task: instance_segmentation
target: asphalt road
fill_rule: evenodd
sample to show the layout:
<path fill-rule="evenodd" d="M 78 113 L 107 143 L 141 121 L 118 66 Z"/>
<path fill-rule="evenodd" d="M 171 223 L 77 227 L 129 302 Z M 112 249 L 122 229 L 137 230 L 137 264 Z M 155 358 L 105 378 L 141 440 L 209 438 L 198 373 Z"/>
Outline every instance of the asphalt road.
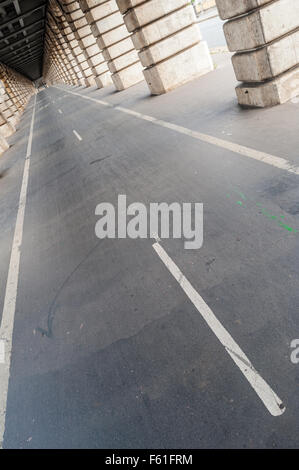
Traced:
<path fill-rule="evenodd" d="M 236 104 L 231 67 L 226 67 L 164 96 L 150 98 L 144 82 L 119 94 L 112 89 L 50 88 L 38 93 L 37 99 L 14 326 L 11 371 L 8 391 L 4 448 L 286 448 L 299 446 L 299 366 L 291 363 L 290 341 L 299 336 L 298 297 L 299 266 L 298 241 L 299 232 L 298 175 L 140 118 L 68 93 L 72 91 L 222 139 L 281 157 L 298 166 L 298 104 L 291 103 L 271 110 L 241 110 Z M 95 206 L 102 201 L 116 204 L 118 194 L 126 194 L 129 202 L 202 202 L 204 206 L 204 244 L 200 250 L 184 250 L 183 240 L 162 240 L 161 245 L 246 354 L 256 369 L 283 401 L 287 409 L 280 417 L 271 415 L 225 349 L 153 249 L 154 240 L 108 239 L 100 240 L 95 237 Z M 33 103 L 32 99 L 12 140 L 13 145 L 0 160 L 0 295 L 3 302 Z M 280 224 L 281 220 L 295 230 L 291 232 Z"/>

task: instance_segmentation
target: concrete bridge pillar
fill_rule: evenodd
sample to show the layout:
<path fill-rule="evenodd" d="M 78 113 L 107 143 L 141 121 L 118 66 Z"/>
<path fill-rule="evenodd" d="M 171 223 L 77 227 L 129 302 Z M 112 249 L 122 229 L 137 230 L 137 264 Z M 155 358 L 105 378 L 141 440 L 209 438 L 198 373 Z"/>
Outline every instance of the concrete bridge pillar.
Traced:
<path fill-rule="evenodd" d="M 64 21 L 63 20 L 64 25 L 63 30 L 65 36 L 68 41 L 70 46 L 82 72 L 84 80 L 84 85 L 87 87 L 96 85 L 95 80 L 95 76 L 89 65 L 83 52 L 74 33 L 73 28 L 72 20 L 70 17 L 66 8 L 67 4 L 64 2 L 59 2 L 62 10 Z"/>
<path fill-rule="evenodd" d="M 49 5 L 47 18 L 49 23 L 55 32 L 62 47 L 64 51 L 66 59 L 67 59 L 72 71 L 75 76 L 75 83 L 81 85 L 85 86 L 85 77 L 84 72 L 82 68 L 64 31 L 69 28 L 68 24 L 60 8 L 55 0 L 50 0 Z M 45 68 L 47 65 L 45 62 Z"/>
<path fill-rule="evenodd" d="M 9 148 L 9 145 L 7 141 L 4 136 L 0 133 L 0 154 L 1 156 L 3 152 Z"/>
<path fill-rule="evenodd" d="M 11 123 L 7 120 L 1 110 L 0 113 L 0 135 L 4 137 L 4 138 L 8 137 L 14 133 L 15 132 L 15 128 L 12 123 Z M 0 92 L 1 94 L 1 89 Z"/>
<path fill-rule="evenodd" d="M 47 84 L 53 84 L 55 83 L 54 64 L 53 54 L 51 50 L 52 44 L 50 48 L 47 38 L 45 38 L 44 49 L 44 59 L 43 72 L 43 76 Z"/>
<path fill-rule="evenodd" d="M 60 31 L 64 39 L 67 43 L 72 53 L 74 59 L 83 77 L 79 79 L 81 85 L 86 86 L 90 86 L 95 85 L 95 77 L 80 47 L 72 29 L 71 28 L 68 20 L 66 17 L 65 6 L 62 2 L 58 2 L 55 0 L 50 0 L 49 5 L 50 10 L 56 18 L 59 26 Z"/>
<path fill-rule="evenodd" d="M 138 56 L 119 10 L 115 0 L 80 0 L 79 2 L 82 9 L 94 35 L 111 72 L 113 82 L 117 90 L 123 90 L 143 80 L 142 68 Z"/>
<path fill-rule="evenodd" d="M 65 83 L 65 84 L 69 83 L 68 78 L 66 74 L 61 61 L 61 57 L 59 56 L 57 48 L 55 43 L 49 32 L 50 31 L 47 31 L 45 39 L 45 45 L 47 45 L 47 60 L 51 62 L 52 68 L 52 75 L 55 82 L 61 83 Z"/>
<path fill-rule="evenodd" d="M 53 42 L 57 44 L 57 49 L 59 50 L 59 54 L 63 63 L 64 68 L 66 72 L 67 78 L 69 83 L 73 85 L 77 85 L 79 83 L 79 79 L 75 70 L 70 60 L 69 60 L 67 47 L 65 42 L 53 17 L 49 13 L 47 21 L 48 28 L 48 32 L 51 37 Z"/>
<path fill-rule="evenodd" d="M 202 41 L 199 28 L 195 21 L 196 17 L 189 0 L 116 0 L 120 11 L 123 16 L 127 29 L 132 35 L 132 39 L 135 47 L 139 52 L 139 58 L 144 68 L 143 73 L 152 94 L 161 94 L 167 92 L 212 70 L 213 66 L 209 51 L 206 42 Z"/>
<path fill-rule="evenodd" d="M 20 111 L 16 103 L 16 100 L 13 92 L 11 88 L 9 79 L 6 72 L 6 67 L 2 64 L 0 64 L 0 79 L 4 86 L 6 94 L 6 98 L 3 104 L 2 102 L 0 108 L 4 115 L 6 119 L 7 119 L 15 126 L 19 119 Z"/>
<path fill-rule="evenodd" d="M 48 24 L 47 34 L 47 38 L 50 43 L 54 53 L 54 57 L 56 57 L 60 67 L 63 78 L 65 83 L 72 85 L 76 83 L 75 78 L 72 71 L 70 67 L 71 67 L 65 54 L 65 52 L 62 46 L 57 33 L 52 26 Z"/>
<path fill-rule="evenodd" d="M 18 110 L 11 98 L 7 92 L 5 85 L 3 85 L 5 92 L 6 93 L 2 96 L 3 100 L 0 104 L 0 110 L 5 119 L 13 126 L 15 126 L 18 120 Z M 1 83 L 3 83 L 2 81 L 1 79 Z"/>
<path fill-rule="evenodd" d="M 0 78 L 4 83 L 7 91 L 11 99 L 15 106 L 17 115 L 19 115 L 22 109 L 22 104 L 18 95 L 15 90 L 13 79 L 13 77 L 8 68 L 8 67 L 2 65 L 0 69 Z"/>
<path fill-rule="evenodd" d="M 5 138 L 11 136 L 15 131 L 15 127 L 12 121 L 14 114 L 10 108 L 9 103 L 9 98 L 5 88 L 4 83 L 0 80 L 0 135 Z"/>
<path fill-rule="evenodd" d="M 64 0 L 65 14 L 71 28 L 72 29 L 80 47 L 94 75 L 96 84 L 99 89 L 112 83 L 111 76 L 105 59 L 91 31 L 90 25 L 85 17 L 85 15 L 81 9 L 78 1 L 70 0 Z"/>
<path fill-rule="evenodd" d="M 231 57 L 237 80 L 242 82 L 236 89 L 238 101 L 241 105 L 257 107 L 265 107 L 284 103 L 299 94 L 299 0 L 294 0 L 216 0 L 217 7 L 221 18 L 228 21 L 224 24 L 224 31 L 229 50 L 236 53 Z"/>

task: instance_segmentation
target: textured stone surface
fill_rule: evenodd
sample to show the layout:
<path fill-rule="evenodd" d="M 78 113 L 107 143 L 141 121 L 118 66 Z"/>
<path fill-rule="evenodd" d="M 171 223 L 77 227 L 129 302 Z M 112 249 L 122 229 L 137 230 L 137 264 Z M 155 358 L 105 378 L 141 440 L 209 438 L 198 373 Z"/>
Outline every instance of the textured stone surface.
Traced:
<path fill-rule="evenodd" d="M 261 48 L 251 51 L 234 54 L 232 61 L 237 79 L 240 81 L 261 81 L 272 78 L 282 73 L 295 66 L 299 63 L 299 32 L 298 30 Z"/>
<path fill-rule="evenodd" d="M 88 86 L 93 85 L 99 87 L 106 86 L 103 84 L 108 84 L 112 83 L 107 63 L 92 32 L 87 18 L 81 7 L 79 2 L 73 2 L 69 3 L 69 0 L 64 0 L 65 3 L 70 26 L 78 42 L 78 49 L 80 48 L 86 61 L 82 67 L 86 75 L 85 82 Z M 76 54 L 80 57 L 79 50 Z M 85 62 L 81 59 L 79 59 L 81 63 Z"/>
<path fill-rule="evenodd" d="M 220 17 L 223 19 L 228 19 L 245 13 L 261 6 L 271 2 L 272 0 L 216 0 L 216 5 L 218 9 Z"/>
<path fill-rule="evenodd" d="M 9 146 L 9 145 L 6 140 L 4 136 L 0 133 L 0 154 L 1 154 L 10 147 Z"/>
<path fill-rule="evenodd" d="M 160 62 L 153 66 L 144 70 L 145 78 L 152 94 L 160 94 L 168 92 L 194 79 L 211 71 L 213 67 L 206 42 L 204 41 L 171 57 L 164 61 Z M 193 67 L 189 67 L 191 63 Z"/>
<path fill-rule="evenodd" d="M 272 106 L 284 103 L 295 97 L 299 94 L 299 67 L 295 67 L 297 68 L 287 72 L 274 79 L 263 83 L 249 84 L 244 83 L 238 86 L 236 89 L 238 100 L 241 105 L 257 107 L 265 107 Z"/>
<path fill-rule="evenodd" d="M 224 31 L 229 49 L 231 51 L 235 51 L 246 50 L 261 46 L 286 34 L 298 27 L 299 19 L 299 2 L 292 0 L 278 0 L 253 11 L 246 15 L 231 20 L 224 24 Z"/>

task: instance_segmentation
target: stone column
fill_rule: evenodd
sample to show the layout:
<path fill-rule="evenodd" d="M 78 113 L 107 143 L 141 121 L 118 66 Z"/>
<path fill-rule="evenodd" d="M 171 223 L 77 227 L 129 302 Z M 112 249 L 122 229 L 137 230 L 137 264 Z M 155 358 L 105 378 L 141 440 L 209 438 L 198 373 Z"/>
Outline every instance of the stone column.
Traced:
<path fill-rule="evenodd" d="M 1 133 L 1 130 L 0 132 L 0 155 L 4 152 L 9 148 L 9 145 L 5 138 Z"/>
<path fill-rule="evenodd" d="M 70 26 L 87 61 L 94 75 L 96 84 L 99 89 L 112 83 L 111 76 L 105 59 L 91 31 L 90 26 L 86 20 L 85 15 L 81 9 L 78 1 L 70 0 L 64 0 L 64 4 L 67 18 Z"/>
<path fill-rule="evenodd" d="M 48 31 L 53 39 L 53 40 L 57 45 L 58 50 L 66 72 L 69 84 L 76 85 L 79 83 L 79 78 L 68 56 L 69 52 L 66 44 L 63 38 L 57 25 L 54 17 L 48 11 L 48 19 L 47 17 L 48 25 Z"/>
<path fill-rule="evenodd" d="M 54 70 L 54 66 L 52 57 L 52 53 L 49 45 L 47 41 L 47 38 L 45 38 L 44 47 L 43 71 L 43 77 L 47 84 L 51 84 L 51 85 L 55 83 Z"/>
<path fill-rule="evenodd" d="M 201 40 L 200 30 L 196 22 L 196 17 L 189 0 L 116 0 L 120 11 L 124 16 L 124 21 L 129 32 L 133 33 L 132 38 L 135 47 L 139 52 L 140 61 L 145 68 L 143 73 L 152 94 L 162 94 L 211 71 L 214 68 L 206 42 Z"/>
<path fill-rule="evenodd" d="M 34 87 L 30 81 L 20 74 L 13 70 L 3 64 L 0 64 L 0 153 L 6 150 L 9 146 L 5 138 L 9 136 L 15 131 L 15 125 L 19 118 L 31 95 L 34 91 Z"/>
<path fill-rule="evenodd" d="M 19 113 L 17 108 L 10 97 L 6 91 L 3 102 L 0 103 L 0 110 L 5 119 L 14 126 L 15 126 L 18 121 Z M 4 88 L 5 90 L 5 85 Z"/>
<path fill-rule="evenodd" d="M 50 61 L 52 68 L 53 74 L 53 79 L 58 83 L 62 83 L 67 84 L 68 82 L 67 75 L 66 77 L 65 72 L 62 67 L 61 60 L 61 59 L 56 48 L 56 45 L 48 31 L 46 32 L 45 41 L 45 45 L 47 45 L 48 55 L 48 60 Z"/>
<path fill-rule="evenodd" d="M 240 0 L 236 1 L 226 0 L 216 0 L 217 7 L 221 18 L 228 21 L 224 24 L 224 31 L 229 50 L 236 53 L 231 57 L 237 80 L 244 82 L 237 86 L 236 91 L 239 104 L 254 107 L 265 107 L 284 103 L 299 94 L 299 0 Z"/>
<path fill-rule="evenodd" d="M 12 78 L 7 67 L 2 65 L 1 69 L 0 70 L 0 78 L 3 82 L 10 98 L 15 106 L 18 115 L 20 113 L 22 109 L 22 105 L 18 96 L 15 91 L 13 84 Z"/>
<path fill-rule="evenodd" d="M 2 81 L 0 81 L 0 135 L 4 137 L 4 138 L 8 137 L 13 133 L 15 132 L 15 128 L 13 124 L 10 119 L 13 115 L 12 111 L 7 113 L 7 111 L 9 108 L 7 101 L 8 97 L 6 92 L 5 87 Z"/>
<path fill-rule="evenodd" d="M 0 110 L 0 135 L 4 137 L 4 138 L 8 137 L 14 133 L 15 131 L 15 129 L 13 125 L 8 122 Z"/>
<path fill-rule="evenodd" d="M 59 40 L 59 35 L 58 37 L 57 31 L 48 24 L 47 33 L 47 37 L 53 49 L 53 56 L 57 58 L 57 62 L 61 70 L 61 74 L 66 84 L 75 85 L 75 78 L 72 73 L 67 59 L 63 48 Z"/>
<path fill-rule="evenodd" d="M 80 83 L 85 86 L 90 86 L 95 85 L 95 78 L 91 69 L 85 58 L 83 53 L 65 15 L 64 9 L 65 5 L 61 2 L 58 2 L 54 0 L 50 0 L 49 5 L 53 13 L 57 19 L 58 24 L 61 32 L 64 38 L 72 52 L 74 58 L 79 67 L 79 69 L 82 74 L 82 80 L 80 80 Z"/>
<path fill-rule="evenodd" d="M 64 28 L 64 32 L 65 36 L 69 42 L 69 44 L 72 48 L 73 53 L 77 60 L 79 64 L 81 70 L 84 77 L 84 83 L 86 87 L 92 86 L 96 85 L 95 80 L 95 76 L 92 71 L 85 57 L 72 28 L 72 21 L 70 17 L 66 8 L 67 6 L 67 2 L 61 2 L 60 3 L 64 17 L 64 19 L 67 24 Z"/>
<path fill-rule="evenodd" d="M 0 70 L 0 77 L 7 93 L 9 97 L 13 103 L 13 105 L 17 111 L 22 111 L 27 103 L 30 97 L 35 91 L 35 89 L 31 81 L 26 78 L 22 75 L 6 66 L 1 63 Z"/>
<path fill-rule="evenodd" d="M 123 90 L 143 80 L 142 68 L 138 56 L 117 5 L 115 0 L 80 0 L 79 2 L 94 35 L 106 61 L 108 61 L 108 66 L 111 73 L 113 82 L 117 90 Z"/>
<path fill-rule="evenodd" d="M 5 70 L 6 68 L 1 63 L 0 68 L 0 80 L 4 87 L 5 91 L 5 98 L 4 102 L 0 104 L 0 110 L 6 119 L 10 122 L 15 126 L 19 119 L 20 115 L 20 111 L 17 106 L 15 98 L 10 86 L 7 75 L 6 76 Z"/>
<path fill-rule="evenodd" d="M 8 115 L 8 114 L 4 112 L 6 111 L 8 106 L 7 106 L 6 102 L 7 98 L 5 89 L 4 85 L 0 80 L 0 132 L 3 137 L 8 137 L 15 132 L 15 128 L 13 124 L 9 119 L 9 117 L 13 115 L 12 113 Z"/>
<path fill-rule="evenodd" d="M 43 73 L 43 77 L 45 81 L 48 85 L 53 85 L 59 82 L 59 79 L 56 70 L 53 57 L 53 53 L 50 49 L 48 44 L 46 40 L 45 39 L 44 50 L 44 56 Z"/>
<path fill-rule="evenodd" d="M 55 0 L 50 0 L 49 4 L 48 13 L 48 20 L 53 27 L 57 35 L 64 50 L 67 59 L 71 66 L 74 73 L 76 77 L 76 83 L 85 86 L 85 82 L 86 76 L 80 62 L 73 49 L 77 46 L 77 41 L 72 41 L 67 37 L 67 33 L 72 33 L 60 7 Z"/>

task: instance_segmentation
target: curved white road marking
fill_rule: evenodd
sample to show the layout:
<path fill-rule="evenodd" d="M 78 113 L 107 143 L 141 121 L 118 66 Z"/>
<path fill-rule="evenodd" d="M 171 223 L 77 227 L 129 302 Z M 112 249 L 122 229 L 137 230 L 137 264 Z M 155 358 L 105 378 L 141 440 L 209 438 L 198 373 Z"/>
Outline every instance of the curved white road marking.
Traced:
<path fill-rule="evenodd" d="M 9 382 L 13 332 L 16 302 L 18 285 L 20 258 L 23 234 L 24 219 L 26 204 L 31 152 L 36 103 L 36 96 L 35 94 L 34 104 L 28 140 L 26 157 L 25 161 L 16 222 L 13 240 L 9 267 L 3 308 L 2 319 L 0 327 L 0 339 L 4 345 L 4 352 L 3 363 L 0 363 L 0 448 L 2 448 L 4 435 L 8 386 Z"/>

